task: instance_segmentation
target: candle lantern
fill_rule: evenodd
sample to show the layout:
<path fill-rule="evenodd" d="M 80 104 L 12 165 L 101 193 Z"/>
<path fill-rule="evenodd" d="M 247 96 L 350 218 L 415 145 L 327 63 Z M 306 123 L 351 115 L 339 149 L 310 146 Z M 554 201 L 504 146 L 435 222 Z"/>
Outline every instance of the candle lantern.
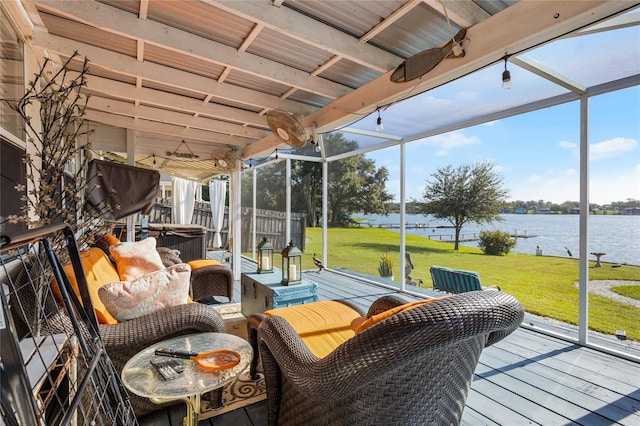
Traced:
<path fill-rule="evenodd" d="M 257 247 L 258 252 L 257 254 L 258 266 L 257 273 L 261 274 L 266 273 L 273 273 L 273 246 L 265 236 L 262 241 Z"/>
<path fill-rule="evenodd" d="M 302 280 L 301 272 L 302 272 L 301 266 L 302 252 L 294 245 L 292 240 L 287 247 L 282 252 L 282 285 L 288 285 L 300 283 Z"/>

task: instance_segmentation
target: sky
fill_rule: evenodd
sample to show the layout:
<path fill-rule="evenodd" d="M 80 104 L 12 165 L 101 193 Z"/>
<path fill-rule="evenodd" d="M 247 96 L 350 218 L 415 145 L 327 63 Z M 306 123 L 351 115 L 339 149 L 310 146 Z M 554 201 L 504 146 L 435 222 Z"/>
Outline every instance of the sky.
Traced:
<path fill-rule="evenodd" d="M 421 199 L 426 182 L 437 169 L 449 165 L 455 167 L 480 160 L 492 160 L 509 192 L 508 200 L 542 200 L 557 203 L 580 200 L 579 186 L 580 106 L 578 100 L 406 143 L 406 199 Z M 509 91 L 501 88 L 501 77 L 505 63 L 499 63 L 405 101 L 382 108 L 383 132 L 404 137 L 449 124 L 466 117 L 473 117 L 550 96 L 559 96 L 568 91 L 509 62 L 513 85 Z M 640 200 L 640 85 L 629 88 L 589 97 L 590 190 L 589 201 L 601 205 L 630 198 Z M 622 30 L 562 40 L 526 53 L 526 59 L 540 62 L 562 75 L 587 87 L 640 72 L 640 28 L 633 27 Z M 395 201 L 399 201 L 400 175 L 399 146 L 366 153 L 367 158 L 374 159 L 377 167 L 385 166 L 389 171 L 388 191 L 396 196 Z M 356 123 L 352 127 L 375 130 L 375 112 Z M 362 146 L 375 141 L 359 138 Z M 356 139 L 360 137 L 346 133 L 346 139 Z"/>

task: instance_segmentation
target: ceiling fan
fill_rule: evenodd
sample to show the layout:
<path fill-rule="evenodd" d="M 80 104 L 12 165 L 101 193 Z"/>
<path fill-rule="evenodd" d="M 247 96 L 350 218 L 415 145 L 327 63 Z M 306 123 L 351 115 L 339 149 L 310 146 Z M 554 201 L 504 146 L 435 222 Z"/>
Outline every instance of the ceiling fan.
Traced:
<path fill-rule="evenodd" d="M 236 154 L 232 151 L 225 152 L 216 152 L 212 153 L 212 159 L 214 162 L 215 168 L 221 171 L 226 172 L 232 172 L 237 170 L 239 166 L 238 161 Z"/>
<path fill-rule="evenodd" d="M 282 142 L 296 148 L 301 148 L 305 146 L 308 140 L 308 134 L 300 122 L 301 118 L 298 114 L 293 114 L 280 110 L 269 110 L 266 114 L 268 124 L 274 135 Z"/>

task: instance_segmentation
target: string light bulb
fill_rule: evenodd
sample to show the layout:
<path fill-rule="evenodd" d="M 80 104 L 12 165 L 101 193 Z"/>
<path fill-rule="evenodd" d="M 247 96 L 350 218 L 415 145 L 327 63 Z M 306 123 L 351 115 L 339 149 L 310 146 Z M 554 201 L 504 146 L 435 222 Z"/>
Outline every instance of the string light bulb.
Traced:
<path fill-rule="evenodd" d="M 502 89 L 507 90 L 511 89 L 512 85 L 510 72 L 507 68 L 507 58 L 506 56 L 504 60 L 505 62 L 505 68 L 502 74 Z"/>
<path fill-rule="evenodd" d="M 381 132 L 384 130 L 381 116 L 380 115 L 380 111 L 378 108 L 377 113 L 378 111 L 378 115 L 376 123 L 376 131 Z"/>

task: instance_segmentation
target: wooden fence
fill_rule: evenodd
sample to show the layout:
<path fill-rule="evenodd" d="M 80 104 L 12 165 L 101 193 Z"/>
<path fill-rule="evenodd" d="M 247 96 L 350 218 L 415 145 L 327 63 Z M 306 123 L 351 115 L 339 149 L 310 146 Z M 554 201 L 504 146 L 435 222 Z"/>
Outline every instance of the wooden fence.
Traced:
<path fill-rule="evenodd" d="M 256 209 L 256 230 L 257 238 L 256 245 L 261 241 L 263 237 L 267 237 L 277 251 L 283 250 L 289 242 L 285 240 L 286 212 Z M 209 202 L 196 202 L 191 224 L 201 225 L 207 229 L 206 246 L 209 250 L 213 248 L 214 226 Z M 291 238 L 296 246 L 304 252 L 306 236 L 306 215 L 299 213 L 291 213 Z M 242 235 L 241 248 L 242 252 L 249 252 L 252 248 L 252 220 L 253 208 L 241 208 L 241 231 Z M 172 208 L 170 199 L 158 199 L 154 205 L 148 219 L 150 223 L 171 223 L 171 212 Z M 229 224 L 228 208 L 226 207 L 221 232 L 222 247 L 227 247 Z M 135 222 L 139 224 L 139 217 L 137 217 Z"/>

